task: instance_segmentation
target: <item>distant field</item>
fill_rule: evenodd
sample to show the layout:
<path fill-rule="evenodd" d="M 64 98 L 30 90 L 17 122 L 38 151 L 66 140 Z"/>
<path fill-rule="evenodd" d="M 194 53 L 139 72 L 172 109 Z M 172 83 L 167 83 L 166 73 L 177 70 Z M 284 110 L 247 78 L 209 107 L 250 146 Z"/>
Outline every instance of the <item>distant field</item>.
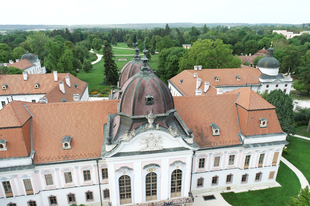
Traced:
<path fill-rule="evenodd" d="M 103 65 L 104 63 L 102 58 L 101 61 L 92 66 L 94 68 L 87 73 L 82 70 L 80 72 L 77 77 L 82 80 L 88 83 L 89 83 L 89 92 L 93 91 L 97 91 L 100 93 L 104 94 L 104 96 L 108 96 L 110 89 L 111 89 L 109 85 L 101 85 L 99 84 L 103 81 L 104 75 L 104 67 Z M 133 56 L 118 56 L 116 57 L 115 58 L 115 62 L 117 66 L 119 71 L 120 71 L 125 64 L 133 59 Z M 148 62 L 151 67 L 155 70 L 157 69 L 158 61 L 158 55 L 154 55 L 153 57 L 152 55 L 151 61 Z M 125 61 L 118 61 L 118 59 L 128 59 Z"/>
<path fill-rule="evenodd" d="M 131 49 L 127 48 L 127 44 L 125 45 L 121 45 L 120 47 L 122 48 L 119 48 L 118 43 L 117 47 L 113 47 L 113 51 L 114 55 L 132 55 L 132 57 L 135 53 L 135 50 L 131 48 L 129 48 Z M 95 50 L 93 50 L 99 54 L 103 55 L 103 51 L 102 48 L 99 52 Z M 143 55 L 143 53 L 144 52 L 140 51 L 140 55 Z M 124 43 L 119 43 L 122 44 L 126 44 Z M 122 47 L 123 46 L 125 47 Z"/>
<path fill-rule="evenodd" d="M 8 31 L 0 31 L 0 33 L 4 33 Z"/>

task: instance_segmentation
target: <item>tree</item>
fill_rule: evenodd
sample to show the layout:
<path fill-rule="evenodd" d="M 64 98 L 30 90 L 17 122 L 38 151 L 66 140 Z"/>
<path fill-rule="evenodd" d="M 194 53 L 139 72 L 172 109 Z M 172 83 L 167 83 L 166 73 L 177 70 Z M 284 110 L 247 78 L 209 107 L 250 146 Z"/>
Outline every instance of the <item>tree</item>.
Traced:
<path fill-rule="evenodd" d="M 145 41 L 144 39 L 145 44 L 145 48 L 148 50 L 150 47 L 150 41 L 149 37 L 145 37 Z"/>
<path fill-rule="evenodd" d="M 301 65 L 302 61 L 301 60 L 301 54 L 298 48 L 298 47 L 292 45 L 288 45 L 283 51 L 283 57 L 281 62 L 280 60 L 280 71 L 283 72 L 287 72 L 290 67 L 290 72 L 297 71 L 297 67 Z"/>
<path fill-rule="evenodd" d="M 77 75 L 74 69 L 73 64 L 73 59 L 74 59 L 72 51 L 69 49 L 65 49 L 65 50 L 61 56 L 57 64 L 57 71 L 60 73 L 66 73 L 68 72 L 75 76 Z"/>
<path fill-rule="evenodd" d="M 83 69 L 87 74 L 93 67 L 93 65 L 92 65 L 90 60 L 85 60 L 83 64 Z"/>
<path fill-rule="evenodd" d="M 8 70 L 9 69 L 5 66 L 0 66 L 0 75 L 4 75 L 7 74 Z"/>
<path fill-rule="evenodd" d="M 79 73 L 80 70 L 82 70 L 82 65 L 79 59 L 73 57 L 73 59 L 72 64 L 75 72 L 78 73 Z"/>
<path fill-rule="evenodd" d="M 0 43 L 0 62 L 5 63 L 10 62 L 8 61 L 12 58 L 12 54 L 11 49 L 8 45 L 4 43 Z"/>
<path fill-rule="evenodd" d="M 70 41 L 65 41 L 64 44 L 66 46 L 70 49 L 73 50 L 74 48 L 74 44 Z"/>
<path fill-rule="evenodd" d="M 118 80 L 118 71 L 117 66 L 114 59 L 114 55 L 110 44 L 106 41 L 105 40 L 104 49 L 103 47 L 104 69 L 105 67 L 104 73 L 105 77 L 105 81 L 104 83 L 108 85 L 116 85 Z"/>
<path fill-rule="evenodd" d="M 161 40 L 157 45 L 158 50 L 160 51 L 165 48 L 170 48 L 174 46 L 174 45 L 170 37 L 171 36 L 166 35 L 166 36 L 161 39 Z"/>
<path fill-rule="evenodd" d="M 140 51 L 143 51 L 144 47 L 144 44 L 143 44 L 141 39 L 139 39 L 137 43 L 138 43 L 138 47 Z"/>
<path fill-rule="evenodd" d="M 95 50 L 100 51 L 102 47 L 102 40 L 100 39 L 94 38 L 92 42 L 92 45 Z"/>
<path fill-rule="evenodd" d="M 282 129 L 285 132 L 290 135 L 295 133 L 294 122 L 293 103 L 293 101 L 291 97 L 280 90 L 272 90 L 268 95 L 266 99 L 267 101 L 276 107 L 276 113 Z"/>
<path fill-rule="evenodd" d="M 59 72 L 63 70 L 59 68 L 58 67 L 57 63 L 58 65 L 59 60 L 65 49 L 64 44 L 60 42 L 58 42 L 48 41 L 45 47 L 48 53 L 47 57 L 45 59 L 45 65 L 47 70 L 50 71 L 57 71 Z"/>
<path fill-rule="evenodd" d="M 183 54 L 187 52 L 187 50 L 182 47 L 171 47 L 173 48 L 165 49 L 164 49 L 160 52 L 158 60 L 158 66 L 156 75 L 158 75 L 162 81 L 167 82 L 167 80 L 168 80 L 177 74 L 179 69 L 179 61 Z"/>
<path fill-rule="evenodd" d="M 256 40 L 250 40 L 246 42 L 245 45 L 245 53 L 247 54 L 251 54 L 249 53 L 254 54 L 258 51 L 258 46 Z"/>
<path fill-rule="evenodd" d="M 234 47 L 234 53 L 240 55 L 242 54 L 240 53 L 244 53 L 244 44 L 243 46 L 242 42 L 239 42 L 235 44 Z"/>
<path fill-rule="evenodd" d="M 112 45 L 117 46 L 117 43 L 114 37 L 113 36 L 111 41 Z"/>
<path fill-rule="evenodd" d="M 127 45 L 129 48 L 133 46 L 133 44 L 130 38 L 127 40 Z"/>
<path fill-rule="evenodd" d="M 205 23 L 202 30 L 204 35 L 206 33 L 210 30 L 209 29 L 206 25 Z"/>
<path fill-rule="evenodd" d="M 26 53 L 25 49 L 21 47 L 18 47 L 14 48 L 14 49 L 12 53 L 13 59 L 21 59 L 21 56 Z"/>
<path fill-rule="evenodd" d="M 171 30 L 168 24 L 166 24 L 165 29 L 165 35 L 169 35 L 171 31 Z"/>
<path fill-rule="evenodd" d="M 8 68 L 8 70 L 7 74 L 22 74 L 23 72 L 24 71 L 18 68 L 14 67 L 12 67 L 12 66 Z"/>
<path fill-rule="evenodd" d="M 208 39 L 202 40 L 198 39 L 186 53 L 180 58 L 179 67 L 180 68 L 179 72 L 180 72 L 186 69 L 193 69 L 195 65 L 202 65 L 202 67 L 206 69 L 209 68 L 240 68 L 242 63 L 240 59 L 232 54 L 232 50 L 228 44 L 224 44 L 222 40 L 218 39 L 215 41 Z"/>
<path fill-rule="evenodd" d="M 271 39 L 267 37 L 264 37 L 260 40 L 259 40 L 257 44 L 258 44 L 258 48 L 261 49 L 266 48 L 266 49 L 270 47 L 271 45 Z"/>
<path fill-rule="evenodd" d="M 261 59 L 265 57 L 263 56 L 258 56 L 254 59 L 253 64 L 256 65 L 257 65 L 257 62 Z"/>
<path fill-rule="evenodd" d="M 31 46 L 29 42 L 26 41 L 21 43 L 20 42 L 19 47 L 21 47 L 25 49 L 25 50 L 31 53 L 33 53 L 32 48 L 31 50 Z"/>
<path fill-rule="evenodd" d="M 36 32 L 32 35 L 30 35 L 28 36 L 26 41 L 29 42 L 33 53 L 37 54 L 38 55 L 40 60 L 41 60 L 41 64 L 42 66 L 46 64 L 44 64 L 45 58 L 47 55 L 46 49 L 45 46 L 49 40 L 49 39 L 44 33 L 40 32 Z"/>
<path fill-rule="evenodd" d="M 309 186 L 307 186 L 303 189 L 301 189 L 297 197 L 291 197 L 291 202 L 290 200 L 289 206 L 306 206 L 310 205 L 310 195 Z"/>

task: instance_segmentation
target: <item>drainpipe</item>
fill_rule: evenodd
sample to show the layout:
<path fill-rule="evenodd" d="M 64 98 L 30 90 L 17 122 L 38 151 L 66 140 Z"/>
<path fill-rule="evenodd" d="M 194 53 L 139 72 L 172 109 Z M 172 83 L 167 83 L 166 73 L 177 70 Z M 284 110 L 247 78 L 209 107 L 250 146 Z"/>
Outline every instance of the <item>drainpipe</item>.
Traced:
<path fill-rule="evenodd" d="M 101 206 L 102 206 L 103 202 L 102 201 L 102 195 L 100 182 L 99 167 L 98 160 L 99 162 L 98 158 L 96 161 L 97 165 L 98 180 L 99 185 L 98 183 L 99 187 L 100 200 Z"/>
<path fill-rule="evenodd" d="M 190 191 L 191 193 L 192 181 L 193 169 L 193 165 L 195 153 L 195 151 L 193 151 L 193 154 L 191 168 L 191 172 L 190 185 Z"/>

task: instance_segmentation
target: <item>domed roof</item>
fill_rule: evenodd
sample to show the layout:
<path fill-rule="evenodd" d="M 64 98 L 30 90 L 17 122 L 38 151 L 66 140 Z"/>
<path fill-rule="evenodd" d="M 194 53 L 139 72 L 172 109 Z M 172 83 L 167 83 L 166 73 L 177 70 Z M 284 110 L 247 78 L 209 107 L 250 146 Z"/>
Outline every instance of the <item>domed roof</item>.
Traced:
<path fill-rule="evenodd" d="M 21 60 L 26 59 L 30 61 L 35 60 L 35 59 L 34 55 L 30 53 L 27 51 L 27 53 L 22 55 Z"/>
<path fill-rule="evenodd" d="M 141 56 L 139 54 L 138 44 L 136 44 L 135 53 L 134 58 L 125 65 L 122 69 L 120 73 L 119 80 L 119 87 L 123 87 L 124 83 L 131 77 L 138 73 L 143 65 L 143 64 L 141 60 Z M 146 54 L 146 50 L 143 50 L 144 54 Z M 151 72 L 154 73 L 154 72 L 150 67 Z M 148 63 L 147 65 L 149 66 Z"/>
<path fill-rule="evenodd" d="M 278 69 L 280 67 L 279 62 L 276 58 L 273 57 L 273 53 L 274 49 L 273 48 L 269 48 L 267 51 L 267 56 L 259 60 L 256 66 L 256 67 L 260 68 L 264 68 L 269 69 L 267 68 L 273 69 L 277 68 Z"/>
<path fill-rule="evenodd" d="M 151 110 L 155 114 L 162 114 L 174 108 L 174 102 L 171 94 L 169 90 L 165 84 L 154 74 L 151 71 L 147 64 L 148 59 L 145 57 L 141 60 L 143 61 L 143 65 L 138 73 L 126 81 L 122 88 L 123 92 L 122 96 L 120 100 L 120 112 L 128 114 L 132 116 L 143 115 L 148 115 Z"/>

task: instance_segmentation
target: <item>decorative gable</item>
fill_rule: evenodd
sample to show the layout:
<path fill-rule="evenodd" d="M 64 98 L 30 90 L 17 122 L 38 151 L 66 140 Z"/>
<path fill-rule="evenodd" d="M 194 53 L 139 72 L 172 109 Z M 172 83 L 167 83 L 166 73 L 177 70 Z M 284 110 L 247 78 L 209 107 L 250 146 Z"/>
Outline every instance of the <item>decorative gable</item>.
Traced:
<path fill-rule="evenodd" d="M 212 129 L 212 132 L 213 136 L 219 136 L 220 134 L 220 127 L 218 127 L 215 123 L 211 123 L 210 125 Z"/>
<path fill-rule="evenodd" d="M 61 149 L 65 150 L 72 149 L 71 144 L 72 137 L 70 136 L 67 136 L 63 137 L 63 139 L 61 143 L 63 144 L 63 148 Z"/>

